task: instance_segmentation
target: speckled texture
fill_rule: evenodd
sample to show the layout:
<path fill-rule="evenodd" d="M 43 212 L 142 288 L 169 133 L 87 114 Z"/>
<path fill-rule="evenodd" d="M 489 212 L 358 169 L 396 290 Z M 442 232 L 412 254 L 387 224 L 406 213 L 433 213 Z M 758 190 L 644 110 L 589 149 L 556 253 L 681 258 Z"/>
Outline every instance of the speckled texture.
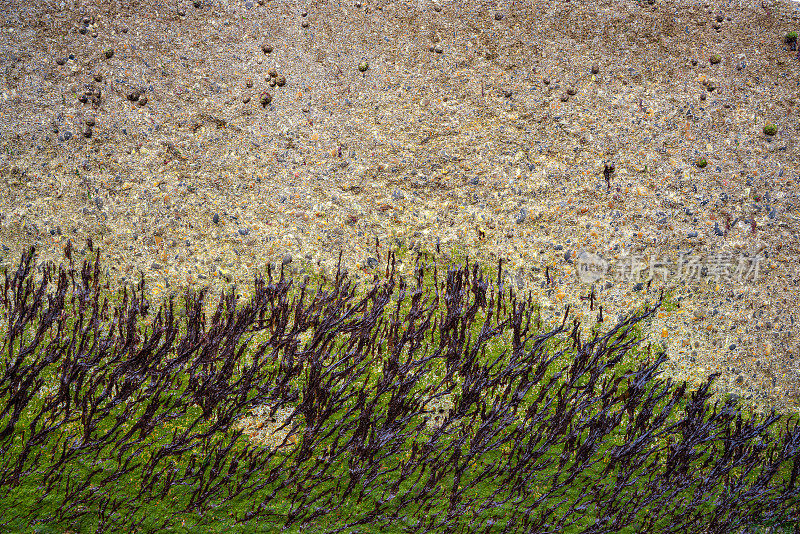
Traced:
<path fill-rule="evenodd" d="M 667 374 L 694 382 L 720 371 L 719 388 L 785 411 L 800 407 L 798 355 L 798 175 L 795 110 L 800 62 L 782 39 L 800 24 L 792 5 L 762 1 L 715 3 L 599 1 L 486 3 L 442 2 L 323 2 L 206 2 L 197 10 L 190 2 L 135 2 L 11 2 L 4 5 L 0 27 L 0 62 L 4 75 L 0 105 L 0 262 L 15 265 L 24 247 L 37 244 L 41 260 L 60 260 L 67 238 L 81 246 L 87 236 L 100 246 L 114 286 L 136 280 L 141 269 L 157 298 L 188 284 L 220 287 L 235 281 L 246 290 L 255 272 L 291 253 L 291 268 L 333 271 L 339 252 L 355 277 L 371 278 L 390 246 L 458 251 L 493 265 L 502 256 L 514 286 L 532 291 L 549 317 L 560 318 L 567 303 L 586 322 L 595 322 L 599 304 L 611 320 L 657 294 L 664 285 L 682 299 L 680 309 L 663 314 L 647 328 L 652 342 L 667 346 L 672 360 Z M 589 310 L 589 287 L 575 273 L 575 261 L 582 250 L 619 263 L 628 252 L 676 266 L 682 255 L 764 256 L 757 280 L 715 282 L 712 278 L 597 282 L 595 309 Z M 287 79 L 285 86 L 269 86 L 269 68 Z M 613 160 L 615 171 L 606 182 L 602 168 Z M 778 126 L 775 137 L 762 132 L 767 121 Z M 90 137 L 83 137 L 88 117 L 95 120 Z M 262 107 L 262 92 L 270 91 L 272 102 Z M 84 15 L 94 24 L 79 32 Z"/>

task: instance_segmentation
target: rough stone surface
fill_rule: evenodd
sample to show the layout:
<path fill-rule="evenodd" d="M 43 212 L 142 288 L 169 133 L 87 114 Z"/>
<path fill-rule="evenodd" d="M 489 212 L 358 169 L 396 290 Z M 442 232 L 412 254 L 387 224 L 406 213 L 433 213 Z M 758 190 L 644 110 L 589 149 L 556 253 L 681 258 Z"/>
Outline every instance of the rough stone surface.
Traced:
<path fill-rule="evenodd" d="M 662 314 L 648 327 L 653 343 L 670 351 L 669 375 L 695 383 L 719 371 L 718 387 L 765 406 L 794 411 L 799 407 L 798 302 L 800 231 L 796 99 L 800 63 L 782 37 L 797 26 L 797 13 L 789 3 L 730 1 L 720 33 L 713 28 L 714 16 L 700 5 L 672 1 L 654 3 L 533 0 L 499 12 L 496 3 L 442 2 L 440 11 L 418 1 L 366 3 L 258 4 L 213 0 L 197 9 L 149 0 L 118 4 L 65 1 L 6 5 L 0 18 L 0 65 L 5 73 L 0 93 L 0 263 L 12 266 L 31 243 L 40 247 L 40 260 L 60 260 L 67 239 L 81 246 L 89 236 L 101 247 L 113 286 L 137 281 L 140 269 L 157 297 L 193 285 L 249 287 L 254 273 L 290 254 L 314 270 L 332 272 L 340 250 L 351 275 L 371 281 L 370 257 L 383 264 L 388 247 L 402 241 L 409 250 L 460 251 L 492 265 L 502 256 L 515 286 L 540 300 L 547 319 L 557 321 L 568 303 L 586 324 L 597 318 L 585 298 L 592 288 L 578 276 L 583 251 L 620 265 L 632 253 L 645 264 L 640 280 L 593 280 L 606 317 L 615 318 L 668 288 L 682 307 Z M 691 256 L 731 255 L 730 261 L 759 254 L 764 258 L 757 276 L 740 282 L 712 276 L 650 278 L 650 257 L 671 266 Z M 264 108 L 256 97 L 266 90 L 271 67 L 288 81 Z M 310 28 L 286 21 L 301 7 L 309 10 Z M 95 120 L 91 137 L 75 135 L 90 116 Z M 604 161 L 617 163 L 608 183 L 603 175 Z M 127 100 L 134 90 L 147 100 L 144 107 Z M 85 33 L 78 32 L 83 15 L 94 21 Z M 762 133 L 767 122 L 777 125 L 775 137 Z M 267 55 L 260 49 L 266 35 L 274 49 Z M 702 171 L 693 164 L 701 155 L 709 164 Z M 565 103 L 560 98 L 569 87 L 576 91 Z M 719 65 L 706 59 L 718 53 Z"/>

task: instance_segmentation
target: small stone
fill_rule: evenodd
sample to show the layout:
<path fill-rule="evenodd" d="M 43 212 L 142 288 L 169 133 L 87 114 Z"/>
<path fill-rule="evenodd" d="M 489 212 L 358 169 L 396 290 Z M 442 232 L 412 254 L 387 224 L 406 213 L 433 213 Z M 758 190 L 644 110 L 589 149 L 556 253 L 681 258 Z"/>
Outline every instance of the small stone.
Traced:
<path fill-rule="evenodd" d="M 103 77 L 102 76 L 100 73 L 95 73 L 93 76 L 94 81 L 97 82 L 102 82 Z"/>
<path fill-rule="evenodd" d="M 566 102 L 569 100 L 569 96 L 568 93 L 565 93 L 561 95 L 560 99 L 562 102 Z"/>
<path fill-rule="evenodd" d="M 194 0 L 193 5 L 195 8 L 199 8 L 203 5 L 202 4 L 201 0 Z"/>
<path fill-rule="evenodd" d="M 369 64 L 365 61 L 361 63 L 360 63 L 358 69 L 359 67 L 359 71 L 364 72 L 369 69 Z"/>
<path fill-rule="evenodd" d="M 524 223 L 527 218 L 527 212 L 525 208 L 523 207 L 524 208 L 520 208 L 520 210 L 516 217 L 516 224 L 520 224 Z"/>
<path fill-rule="evenodd" d="M 178 9 L 177 14 L 181 17 L 185 17 L 186 15 L 186 11 L 183 9 Z"/>
<path fill-rule="evenodd" d="M 249 229 L 247 228 L 239 228 L 238 231 L 239 234 L 243 236 L 245 236 L 249 234 Z"/>
<path fill-rule="evenodd" d="M 252 88 L 253 84 L 253 82 L 252 78 L 247 78 L 245 82 L 246 87 L 248 88 Z"/>
<path fill-rule="evenodd" d="M 705 93 L 702 93 L 700 96 L 700 100 L 703 101 L 705 101 L 707 97 Z"/>
<path fill-rule="evenodd" d="M 715 222 L 714 231 L 715 235 L 719 236 L 723 236 L 723 232 L 720 228 L 718 222 Z"/>
<path fill-rule="evenodd" d="M 246 95 L 242 97 L 242 102 L 246 104 L 250 102 L 251 99 L 249 95 Z"/>
<path fill-rule="evenodd" d="M 114 50 L 110 48 L 104 51 L 104 55 L 106 59 L 110 59 L 114 54 Z"/>
<path fill-rule="evenodd" d="M 92 117 L 87 117 L 85 120 L 85 124 L 90 127 L 94 126 L 95 124 L 95 119 Z"/>
<path fill-rule="evenodd" d="M 282 265 L 287 265 L 291 263 L 292 263 L 293 259 L 291 255 L 290 254 L 286 254 L 283 258 L 282 261 Z"/>
<path fill-rule="evenodd" d="M 308 13 L 306 10 L 302 10 L 301 15 L 303 17 L 307 17 Z"/>
<path fill-rule="evenodd" d="M 265 92 L 261 95 L 260 100 L 260 102 L 263 107 L 265 107 L 271 103 L 272 99 L 271 93 Z"/>
<path fill-rule="evenodd" d="M 78 31 L 79 31 L 80 34 L 85 35 L 87 32 L 87 27 L 85 26 L 81 26 Z"/>
<path fill-rule="evenodd" d="M 643 283 L 641 282 L 638 283 L 633 286 L 633 291 L 638 292 L 642 290 L 643 288 Z"/>
<path fill-rule="evenodd" d="M 134 89 L 134 90 L 129 93 L 128 93 L 127 97 L 129 101 L 134 102 L 138 101 L 140 97 L 140 93 L 139 91 Z"/>
<path fill-rule="evenodd" d="M 696 231 L 692 231 L 687 234 L 687 237 L 691 238 L 695 238 L 698 237 L 698 232 Z"/>
<path fill-rule="evenodd" d="M 268 54 L 272 52 L 273 51 L 273 47 L 271 45 L 267 44 L 263 44 L 262 47 L 262 51 L 266 54 Z"/>
<path fill-rule="evenodd" d="M 443 48 L 440 44 L 436 44 L 434 47 L 434 52 L 439 54 L 443 53 Z"/>
<path fill-rule="evenodd" d="M 285 77 L 281 75 L 282 76 L 277 77 L 276 82 L 277 86 L 281 87 L 285 85 L 286 83 L 286 79 Z"/>
<path fill-rule="evenodd" d="M 269 69 L 268 73 L 269 77 L 273 78 L 277 78 L 278 74 L 276 69 L 277 68 L 273 67 Z"/>
<path fill-rule="evenodd" d="M 719 64 L 721 61 L 721 57 L 717 54 L 713 54 L 709 59 L 710 63 L 713 65 Z"/>
<path fill-rule="evenodd" d="M 567 93 L 568 95 L 572 96 L 576 94 L 576 90 L 573 88 L 571 87 L 567 89 Z"/>
<path fill-rule="evenodd" d="M 138 104 L 141 108 L 142 107 L 146 105 L 148 101 L 148 100 L 147 96 L 143 96 L 139 99 Z"/>
<path fill-rule="evenodd" d="M 218 224 L 220 219 L 218 214 L 216 213 L 215 212 L 212 218 L 214 224 Z"/>
<path fill-rule="evenodd" d="M 58 58 L 56 61 L 57 64 L 62 66 L 66 64 L 66 59 L 64 58 Z"/>
<path fill-rule="evenodd" d="M 511 97 L 513 94 L 514 93 L 510 90 L 506 89 L 507 90 L 503 90 L 503 96 L 506 98 L 511 98 Z"/>
<path fill-rule="evenodd" d="M 599 65 L 597 64 L 593 64 L 591 68 L 591 73 L 594 74 L 598 74 L 599 72 Z"/>
<path fill-rule="evenodd" d="M 377 267 L 379 263 L 377 259 L 373 257 L 369 257 L 368 259 L 367 257 L 367 266 L 372 269 L 373 269 Z"/>
<path fill-rule="evenodd" d="M 545 85 L 549 85 L 551 82 L 549 78 L 543 78 L 542 81 Z"/>
<path fill-rule="evenodd" d="M 86 138 L 91 138 L 92 134 L 92 131 L 91 127 L 87 126 L 83 129 L 83 136 Z"/>
<path fill-rule="evenodd" d="M 502 13 L 498 12 L 494 15 L 495 20 L 499 21 L 503 19 L 504 17 L 504 15 Z"/>
<path fill-rule="evenodd" d="M 736 344 L 732 344 L 729 346 L 729 350 L 733 351 L 733 349 L 734 351 L 737 345 Z"/>
<path fill-rule="evenodd" d="M 717 15 L 716 17 L 716 21 L 719 22 L 723 22 L 724 18 L 722 15 Z"/>
<path fill-rule="evenodd" d="M 691 62 L 692 66 L 696 66 L 698 64 L 698 60 L 696 59 L 692 59 Z"/>
<path fill-rule="evenodd" d="M 276 79 L 274 78 L 269 78 L 268 82 L 267 82 L 270 87 L 275 87 L 276 85 Z"/>
<path fill-rule="evenodd" d="M 434 8 L 433 6 L 434 11 L 439 12 L 442 10 L 441 6 L 437 4 L 434 4 Z"/>
<path fill-rule="evenodd" d="M 303 28 L 307 28 L 309 25 L 309 24 L 308 20 L 303 20 L 301 24 L 301 25 Z"/>

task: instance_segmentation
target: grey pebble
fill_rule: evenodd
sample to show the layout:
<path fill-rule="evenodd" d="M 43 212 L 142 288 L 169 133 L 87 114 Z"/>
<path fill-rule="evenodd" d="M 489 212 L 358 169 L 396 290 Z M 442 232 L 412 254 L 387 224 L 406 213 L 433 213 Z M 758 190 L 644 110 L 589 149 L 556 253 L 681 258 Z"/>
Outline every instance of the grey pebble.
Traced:
<path fill-rule="evenodd" d="M 249 229 L 247 228 L 239 228 L 238 231 L 238 233 L 244 236 L 245 236 L 249 234 Z"/>
<path fill-rule="evenodd" d="M 521 208 L 516 218 L 516 224 L 520 224 L 524 223 L 527 218 L 527 212 L 525 208 L 523 208 L 525 207 Z"/>
<path fill-rule="evenodd" d="M 404 194 L 400 191 L 399 190 L 395 190 L 392 194 L 392 198 L 395 200 L 400 200 L 405 198 Z"/>
<path fill-rule="evenodd" d="M 720 236 L 724 235 L 723 234 L 722 230 L 719 227 L 718 222 L 715 222 L 714 231 L 715 235 Z"/>
<path fill-rule="evenodd" d="M 283 258 L 282 260 L 282 264 L 285 265 L 292 263 L 293 259 L 291 255 L 290 254 L 286 254 Z"/>
<path fill-rule="evenodd" d="M 688 237 L 691 238 L 699 237 L 698 236 L 698 232 L 696 231 L 692 231 L 688 233 Z"/>
<path fill-rule="evenodd" d="M 162 267 L 159 263 L 155 262 L 154 261 L 151 265 L 151 269 L 156 270 L 160 270 Z"/>
<path fill-rule="evenodd" d="M 367 264 L 369 268 L 373 268 L 373 269 L 377 267 L 379 263 L 377 259 L 373 257 L 369 257 L 368 259 L 367 257 Z"/>
<path fill-rule="evenodd" d="M 215 212 L 212 218 L 212 219 L 215 225 L 219 223 L 219 215 L 216 213 Z"/>
<path fill-rule="evenodd" d="M 562 250 L 563 248 L 563 246 L 559 244 L 558 244 L 554 246 L 555 250 Z"/>
<path fill-rule="evenodd" d="M 633 290 L 637 292 L 642 290 L 643 288 L 643 284 L 644 283 L 640 282 L 636 284 L 635 285 L 633 289 Z"/>

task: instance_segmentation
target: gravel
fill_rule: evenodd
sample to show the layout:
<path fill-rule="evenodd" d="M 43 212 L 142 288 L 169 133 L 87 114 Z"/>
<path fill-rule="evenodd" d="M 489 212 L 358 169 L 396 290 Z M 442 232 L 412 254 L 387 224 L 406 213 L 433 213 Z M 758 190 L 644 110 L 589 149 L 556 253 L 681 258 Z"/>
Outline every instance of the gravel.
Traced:
<path fill-rule="evenodd" d="M 730 1 L 721 34 L 711 28 L 712 17 L 699 6 L 667 1 L 644 9 L 635 2 L 597 3 L 533 1 L 504 14 L 484 4 L 445 4 L 440 12 L 412 0 L 381 5 L 314 4 L 309 30 L 286 22 L 281 10 L 219 0 L 175 16 L 176 6 L 145 0 L 110 13 L 87 5 L 84 14 L 70 2 L 56 12 L 34 1 L 15 11 L 0 29 L 0 46 L 15 53 L 0 57 L 5 75 L 0 92 L 0 242 L 6 245 L 0 263 L 9 267 L 31 243 L 40 247 L 40 258 L 61 261 L 67 239 L 81 247 L 89 235 L 100 248 L 114 285 L 136 282 L 140 270 L 157 298 L 189 285 L 209 285 L 216 293 L 234 283 L 246 288 L 267 263 L 296 258 L 293 267 L 333 272 L 339 255 L 354 278 L 372 280 L 370 257 L 383 264 L 389 244 L 402 240 L 410 250 L 441 250 L 494 265 L 501 256 L 517 287 L 540 299 L 546 320 L 559 321 L 566 305 L 586 323 L 596 318 L 582 298 L 591 288 L 576 275 L 583 250 L 617 265 L 638 255 L 648 276 L 651 257 L 673 266 L 688 255 L 764 256 L 757 279 L 740 282 L 713 278 L 656 280 L 633 292 L 639 281 L 598 283 L 597 301 L 612 318 L 669 289 L 681 308 L 663 314 L 647 327 L 649 341 L 668 348 L 670 376 L 696 384 L 713 372 L 721 372 L 715 388 L 783 411 L 800 408 L 798 287 L 800 243 L 795 96 L 800 61 L 781 40 L 795 25 L 789 5 L 771 2 L 769 16 L 758 2 Z M 82 16 L 91 16 L 95 40 L 74 30 Z M 269 79 L 277 82 L 267 108 L 259 102 Z M 90 137 L 79 135 L 88 116 L 96 121 Z M 132 90 L 140 91 L 145 107 L 126 101 Z M 241 95 L 247 77 L 253 78 L 252 100 Z M 607 187 L 604 161 L 617 164 Z M 709 161 L 704 171 L 693 165 L 700 154 Z M 400 274 L 408 277 L 414 263 L 411 255 Z M 774 137 L 762 132 L 766 123 L 777 126 Z M 704 59 L 719 54 L 719 65 Z"/>

